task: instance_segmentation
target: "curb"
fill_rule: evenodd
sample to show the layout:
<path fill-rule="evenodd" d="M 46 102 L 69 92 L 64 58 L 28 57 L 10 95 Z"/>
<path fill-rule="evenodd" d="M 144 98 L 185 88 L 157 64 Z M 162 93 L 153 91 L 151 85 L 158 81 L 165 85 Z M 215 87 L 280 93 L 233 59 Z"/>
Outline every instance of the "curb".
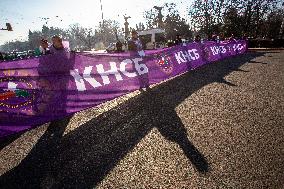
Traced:
<path fill-rule="evenodd" d="M 263 51 L 276 50 L 284 50 L 284 48 L 248 48 L 248 51 Z"/>

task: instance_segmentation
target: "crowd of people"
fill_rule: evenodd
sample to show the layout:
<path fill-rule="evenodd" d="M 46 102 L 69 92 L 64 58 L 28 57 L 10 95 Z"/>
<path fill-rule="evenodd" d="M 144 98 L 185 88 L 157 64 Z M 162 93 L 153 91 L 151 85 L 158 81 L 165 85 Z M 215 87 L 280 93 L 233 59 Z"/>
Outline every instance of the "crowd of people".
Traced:
<path fill-rule="evenodd" d="M 231 34 L 231 36 L 225 38 L 223 34 L 217 35 L 218 34 L 213 34 L 213 35 L 207 38 L 203 38 L 199 35 L 195 35 L 193 39 L 182 39 L 182 36 L 178 34 L 177 34 L 175 39 L 173 40 L 169 40 L 167 43 L 167 47 L 170 47 L 183 44 L 186 43 L 194 42 L 199 43 L 203 43 L 207 41 L 213 41 L 218 43 L 222 41 L 236 41 L 234 34 Z M 244 35 L 241 39 L 246 39 L 248 38 Z"/>
<path fill-rule="evenodd" d="M 231 34 L 231 36 L 226 38 L 225 38 L 223 34 L 220 35 L 214 34 L 212 36 L 207 39 L 202 39 L 200 35 L 197 35 L 195 36 L 193 41 L 189 41 L 191 42 L 195 42 L 200 43 L 207 41 L 213 41 L 219 43 L 221 41 L 236 41 L 236 39 L 234 35 L 235 34 Z M 245 38 L 244 36 L 243 39 Z"/>
<path fill-rule="evenodd" d="M 14 51 L 10 53 L 0 52 L 0 62 L 5 61 L 10 61 L 20 59 L 29 58 L 34 56 L 34 55 L 32 51 L 18 52 Z"/>
<path fill-rule="evenodd" d="M 66 52 L 70 51 L 68 43 L 66 44 L 68 45 L 64 44 L 62 38 L 56 35 L 52 37 L 51 40 L 52 43 L 50 44 L 47 39 L 42 38 L 39 42 L 39 47 L 34 50 L 31 50 L 22 52 L 18 52 L 14 51 L 10 53 L 4 53 L 0 52 L 0 62 L 4 61 L 8 61 L 24 59 L 41 56 L 42 55 L 52 54 L 56 54 L 62 52 Z"/>
<path fill-rule="evenodd" d="M 49 44 L 47 40 L 48 39 L 41 39 L 40 44 L 40 48 L 39 46 L 40 53 L 44 55 L 47 54 L 56 54 L 61 52 L 65 52 L 70 50 L 68 46 L 64 46 L 62 38 L 56 35 L 51 38 L 52 44 Z"/>
<path fill-rule="evenodd" d="M 69 46 L 69 44 L 64 44 L 62 38 L 56 35 L 51 38 L 51 43 L 49 43 L 47 39 L 43 38 L 41 39 L 39 43 L 39 47 L 32 51 L 31 50 L 23 52 L 17 53 L 18 52 L 6 53 L 1 53 L 0 51 L 0 62 L 7 61 L 23 59 L 34 57 L 37 57 L 43 55 L 51 54 L 55 54 L 63 52 L 68 52 L 70 51 Z M 130 40 L 128 40 L 126 44 L 128 51 L 132 52 L 136 52 L 141 56 L 145 55 L 144 54 L 144 46 L 139 38 L 138 32 L 134 30 L 131 32 L 131 36 Z M 233 34 L 228 38 L 225 38 L 224 35 L 220 34 L 220 35 L 213 34 L 210 38 L 206 39 L 202 39 L 200 35 L 196 35 L 193 40 L 189 40 L 185 42 L 192 42 L 202 43 L 206 41 L 212 41 L 216 42 L 225 41 L 235 41 L 235 38 Z M 183 44 L 185 41 L 182 39 L 181 35 L 177 34 L 176 37 L 174 41 L 168 42 L 166 46 L 169 47 Z M 122 49 L 123 45 L 124 44 L 119 41 L 117 41 L 115 45 L 115 52 L 124 52 Z"/>

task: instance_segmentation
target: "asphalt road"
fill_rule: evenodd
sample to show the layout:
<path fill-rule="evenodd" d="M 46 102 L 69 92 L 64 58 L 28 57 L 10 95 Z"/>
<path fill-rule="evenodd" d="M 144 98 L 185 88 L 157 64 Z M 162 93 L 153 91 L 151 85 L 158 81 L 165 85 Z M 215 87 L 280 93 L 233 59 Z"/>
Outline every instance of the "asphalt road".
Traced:
<path fill-rule="evenodd" d="M 105 104 L 97 108 L 93 108 L 77 114 L 70 118 L 50 123 L 16 136 L 9 138 L 1 143 L 0 160 L 0 188 L 152 188 L 242 188 L 257 189 L 266 188 L 277 189 L 284 188 L 284 51 L 274 51 L 252 52 L 208 65 L 153 87 L 150 91 L 142 93 L 136 92 Z"/>

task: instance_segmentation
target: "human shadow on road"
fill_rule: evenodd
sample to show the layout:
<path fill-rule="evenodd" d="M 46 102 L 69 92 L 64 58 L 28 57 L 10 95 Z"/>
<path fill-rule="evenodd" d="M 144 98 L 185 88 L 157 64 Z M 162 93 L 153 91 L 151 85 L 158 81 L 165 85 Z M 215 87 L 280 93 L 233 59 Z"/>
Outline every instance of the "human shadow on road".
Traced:
<path fill-rule="evenodd" d="M 20 79 L 26 80 L 32 82 L 36 82 L 37 87 L 32 86 L 36 88 L 29 91 L 30 93 L 27 98 L 31 101 L 32 105 L 32 109 L 30 114 L 23 114 L 20 110 L 15 113 L 5 113 L 5 117 L 0 117 L 0 125 L 9 126 L 12 134 L 15 130 L 16 127 L 23 128 L 27 128 L 31 129 L 40 125 L 44 123 L 63 118 L 70 115 L 67 111 L 67 100 L 69 93 L 68 89 L 69 81 L 73 79 L 70 75 L 70 70 L 73 70 L 75 62 L 75 52 L 65 52 L 65 51 L 55 55 L 53 54 L 45 55 L 38 57 L 39 64 L 37 68 L 38 76 L 19 76 L 16 78 L 19 82 Z M 0 138 L 0 149 L 2 149 L 20 137 L 23 132 L 23 131 L 17 134 L 13 134 L 4 138 Z M 21 103 L 26 103 L 26 100 Z M 2 130 L 0 126 L 0 132 Z M 29 109 L 30 107 L 26 108 Z"/>
<path fill-rule="evenodd" d="M 0 150 L 2 150 L 2 149 L 10 144 L 20 137 L 22 137 L 20 136 L 24 133 L 22 132 L 20 132 L 18 133 L 2 139 L 0 139 Z"/>
<path fill-rule="evenodd" d="M 148 134 L 153 128 L 157 128 L 160 133 L 167 139 L 178 144 L 197 171 L 203 173 L 210 171 L 210 164 L 206 159 L 206 155 L 202 155 L 202 150 L 192 144 L 186 130 L 187 126 L 183 124 L 175 110 L 177 106 L 197 90 L 211 83 L 216 82 L 225 81 L 224 77 L 250 60 L 263 54 L 254 52 L 242 55 L 204 66 L 154 87 L 150 90 L 129 100 L 123 104 L 89 121 L 78 128 L 62 137 L 62 127 L 59 125 L 48 129 L 58 129 L 58 135 L 50 136 L 48 131 L 42 136 L 40 140 L 24 160 L 16 167 L 1 176 L 0 181 L 0 188 L 93 188 L 98 185 L 113 168 Z M 226 81 L 222 83 L 227 85 Z"/>
<path fill-rule="evenodd" d="M 205 157 L 198 150 L 189 140 L 187 135 L 187 131 L 178 115 L 175 110 L 175 104 L 173 104 L 169 101 L 164 101 L 159 91 L 151 91 L 148 95 L 150 99 L 144 107 L 148 105 L 149 109 L 149 117 L 152 121 L 153 126 L 155 126 L 158 130 L 166 139 L 171 141 L 177 143 L 183 151 L 186 156 L 191 162 L 198 172 L 205 173 L 209 171 L 209 165 Z"/>

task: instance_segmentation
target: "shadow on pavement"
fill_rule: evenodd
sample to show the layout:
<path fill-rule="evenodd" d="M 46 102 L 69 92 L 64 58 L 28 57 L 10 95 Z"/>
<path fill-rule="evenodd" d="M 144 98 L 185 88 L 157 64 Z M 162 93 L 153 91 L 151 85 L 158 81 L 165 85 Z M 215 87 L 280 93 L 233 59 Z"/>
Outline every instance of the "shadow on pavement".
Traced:
<path fill-rule="evenodd" d="M 267 63 L 256 61 L 251 60 L 250 62 L 249 60 L 249 63 L 258 64 L 269 64 Z"/>
<path fill-rule="evenodd" d="M 19 132 L 19 133 L 12 135 L 3 139 L 0 139 L 0 150 L 1 150 L 13 142 L 20 137 L 22 137 L 20 136 L 24 133 L 23 132 Z"/>
<path fill-rule="evenodd" d="M 207 65 L 159 85 L 129 100 L 123 104 L 95 118 L 64 136 L 62 135 L 67 124 L 68 118 L 50 125 L 48 129 L 24 160 L 16 167 L 0 177 L 0 188 L 92 188 L 99 184 L 104 178 L 130 150 L 132 150 L 155 126 L 165 138 L 178 144 L 197 171 L 203 173 L 210 171 L 210 166 L 205 157 L 190 141 L 190 137 L 187 134 L 186 129 L 175 110 L 178 105 L 196 91 L 209 84 L 215 82 L 219 82 L 231 86 L 238 87 L 234 84 L 226 81 L 224 77 L 233 71 L 238 70 L 240 66 L 259 56 L 263 56 L 263 53 L 252 52 L 229 59 Z"/>

